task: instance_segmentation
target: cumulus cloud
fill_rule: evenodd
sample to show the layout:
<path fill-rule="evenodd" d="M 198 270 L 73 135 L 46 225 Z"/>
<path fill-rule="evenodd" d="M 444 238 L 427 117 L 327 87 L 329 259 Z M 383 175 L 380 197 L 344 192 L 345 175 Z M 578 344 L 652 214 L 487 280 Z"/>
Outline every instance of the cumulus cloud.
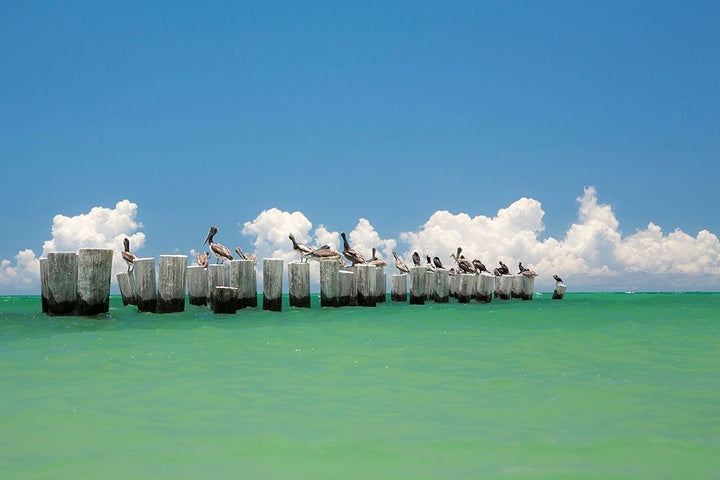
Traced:
<path fill-rule="evenodd" d="M 71 217 L 59 214 L 54 217 L 51 230 L 52 238 L 44 242 L 42 256 L 50 252 L 67 251 L 76 251 L 81 248 L 108 248 L 114 250 L 113 263 L 113 274 L 126 270 L 126 266 L 120 254 L 123 238 L 127 236 L 131 243 L 132 250 L 136 252 L 144 246 L 145 234 L 137 231 L 143 225 L 136 220 L 138 206 L 128 200 L 122 200 L 117 203 L 114 208 L 94 207 L 89 212 Z M 16 292 L 39 291 L 39 260 L 36 253 L 30 249 L 24 249 L 16 255 L 14 264 L 8 259 L 0 261 L 0 287 Z"/>

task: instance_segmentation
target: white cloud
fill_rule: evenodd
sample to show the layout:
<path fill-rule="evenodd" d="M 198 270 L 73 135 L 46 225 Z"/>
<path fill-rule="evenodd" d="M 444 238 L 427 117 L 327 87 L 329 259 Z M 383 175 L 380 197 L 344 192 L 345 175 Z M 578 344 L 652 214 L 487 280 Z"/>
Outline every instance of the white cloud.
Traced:
<path fill-rule="evenodd" d="M 137 252 L 143 247 L 145 240 L 144 233 L 135 231 L 143 226 L 136 220 L 137 205 L 125 199 L 116 204 L 114 208 L 94 207 L 87 213 L 71 217 L 60 215 L 53 217 L 52 238 L 44 242 L 42 255 L 52 252 L 63 251 L 76 251 L 81 248 L 108 248 L 114 250 L 113 263 L 113 275 L 127 269 L 120 252 L 123 247 L 123 238 L 127 236 L 131 243 L 131 250 L 140 256 Z M 16 254 L 14 266 L 9 260 L 0 261 L 0 287 L 13 292 L 39 292 L 39 261 L 34 251 L 27 249 Z"/>

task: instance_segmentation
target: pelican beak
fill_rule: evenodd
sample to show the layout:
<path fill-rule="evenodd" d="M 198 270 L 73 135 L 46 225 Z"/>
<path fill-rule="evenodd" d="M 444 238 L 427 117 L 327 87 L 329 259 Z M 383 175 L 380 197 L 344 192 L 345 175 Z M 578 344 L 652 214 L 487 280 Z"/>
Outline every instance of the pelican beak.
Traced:
<path fill-rule="evenodd" d="M 209 232 L 206 238 L 202 244 L 203 245 L 207 244 L 209 240 L 211 233 Z"/>

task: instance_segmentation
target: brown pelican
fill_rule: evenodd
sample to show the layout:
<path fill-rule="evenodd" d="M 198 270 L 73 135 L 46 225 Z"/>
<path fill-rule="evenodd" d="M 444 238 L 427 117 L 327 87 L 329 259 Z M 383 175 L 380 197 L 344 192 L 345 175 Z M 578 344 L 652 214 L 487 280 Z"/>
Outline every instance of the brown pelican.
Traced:
<path fill-rule="evenodd" d="M 308 258 L 320 261 L 321 260 L 329 259 L 330 260 L 337 260 L 344 264 L 342 259 L 342 255 L 338 252 L 334 250 L 328 245 L 323 245 L 323 246 L 310 252 L 307 256 Z"/>
<path fill-rule="evenodd" d="M 510 271 L 506 264 L 505 264 L 501 261 L 499 261 L 499 266 L 500 264 L 499 272 L 500 270 L 501 274 L 510 274 Z"/>
<path fill-rule="evenodd" d="M 297 251 L 300 255 L 301 261 L 307 261 L 307 256 L 314 250 L 306 245 L 297 243 L 294 235 L 290 232 L 289 237 L 293 245 L 293 249 Z"/>
<path fill-rule="evenodd" d="M 238 255 L 240 259 L 246 260 L 253 261 L 254 266 L 257 265 L 257 257 L 249 253 L 245 252 L 243 252 L 241 248 L 236 246 L 235 251 Z"/>
<path fill-rule="evenodd" d="M 434 258 L 433 256 L 433 262 L 434 266 L 438 269 L 444 269 L 443 265 L 439 257 L 435 256 Z"/>
<path fill-rule="evenodd" d="M 395 251 L 392 251 L 395 261 L 395 265 L 398 270 L 403 273 L 410 273 L 409 267 L 399 258 Z"/>
<path fill-rule="evenodd" d="M 421 266 L 420 263 L 420 257 L 417 251 L 412 254 L 412 258 L 414 266 Z"/>
<path fill-rule="evenodd" d="M 427 271 L 434 271 L 435 269 L 435 265 L 434 265 L 432 260 L 429 255 L 426 254 L 426 267 Z"/>
<path fill-rule="evenodd" d="M 231 261 L 233 258 L 229 249 L 221 244 L 214 242 L 214 236 L 218 231 L 217 226 L 211 226 L 208 234 L 203 244 L 204 245 L 208 243 L 211 251 L 216 258 L 216 263 L 220 263 L 226 259 Z"/>
<path fill-rule="evenodd" d="M 455 261 L 457 265 L 460 272 L 463 273 L 476 273 L 475 268 L 471 262 L 467 260 L 464 256 L 460 255 L 461 249 L 459 246 L 457 253 L 452 253 L 451 256 Z"/>
<path fill-rule="evenodd" d="M 457 274 L 457 273 L 454 267 L 451 267 L 449 270 L 449 275 L 453 276 Z"/>
<path fill-rule="evenodd" d="M 197 254 L 197 262 L 200 267 L 207 268 L 209 256 L 209 252 L 202 252 Z"/>
<path fill-rule="evenodd" d="M 129 240 L 126 236 L 123 241 L 124 249 L 121 253 L 123 259 L 128 265 L 128 272 L 130 272 L 134 266 L 133 261 L 138 257 L 130 251 L 130 244 Z"/>
<path fill-rule="evenodd" d="M 341 232 L 341 236 L 343 241 L 344 248 L 342 254 L 354 265 L 362 263 L 365 263 L 365 259 L 363 255 L 355 250 L 351 248 L 346 238 L 345 232 Z"/>
<path fill-rule="evenodd" d="M 485 265 L 478 259 L 474 259 L 472 262 L 473 265 L 476 269 L 478 273 L 485 271 L 486 272 L 488 271 Z"/>
<path fill-rule="evenodd" d="M 518 263 L 519 273 L 523 273 L 526 269 L 527 270 L 524 266 L 523 268 L 522 262 L 520 262 Z"/>
<path fill-rule="evenodd" d="M 554 274 L 553 275 L 553 279 L 558 283 L 563 283 L 563 281 L 558 275 Z"/>
<path fill-rule="evenodd" d="M 502 271 L 498 268 L 496 268 L 493 270 L 493 274 L 498 277 L 503 275 Z"/>
<path fill-rule="evenodd" d="M 376 257 L 376 249 L 374 246 L 372 249 L 372 258 L 366 262 L 369 264 L 374 265 L 379 268 L 384 267 L 386 266 L 386 262 L 380 258 Z"/>

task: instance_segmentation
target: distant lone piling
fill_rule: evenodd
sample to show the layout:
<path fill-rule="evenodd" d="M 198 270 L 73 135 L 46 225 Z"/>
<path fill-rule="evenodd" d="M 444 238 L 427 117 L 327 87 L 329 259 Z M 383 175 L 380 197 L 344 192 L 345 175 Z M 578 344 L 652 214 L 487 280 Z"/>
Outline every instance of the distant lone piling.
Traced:
<path fill-rule="evenodd" d="M 221 286 L 230 286 L 230 265 L 225 263 L 219 264 L 208 264 L 208 290 L 210 306 L 214 308 L 214 303 L 216 291 L 216 287 Z"/>
<path fill-rule="evenodd" d="M 434 274 L 434 296 L 433 300 L 437 303 L 449 303 L 449 272 L 444 269 L 437 269 Z"/>
<path fill-rule="evenodd" d="M 407 302 L 407 284 L 408 274 L 393 274 L 391 277 L 391 301 L 396 302 Z"/>
<path fill-rule="evenodd" d="M 156 277 L 154 258 L 140 258 L 133 261 L 133 272 L 136 289 L 136 303 L 139 312 L 150 312 L 155 313 L 157 310 L 157 300 Z"/>
<path fill-rule="evenodd" d="M 469 303 L 471 300 L 473 295 L 475 284 L 475 274 L 464 273 L 460 275 L 460 283 L 457 300 L 458 300 L 458 303 Z"/>
<path fill-rule="evenodd" d="M 423 266 L 416 266 L 414 267 L 410 267 L 410 297 L 409 304 L 424 305 L 427 293 L 427 269 Z"/>
<path fill-rule="evenodd" d="M 183 312 L 185 305 L 186 274 L 187 270 L 187 255 L 159 255 L 159 270 L 158 293 L 157 313 L 168 313 Z"/>
<path fill-rule="evenodd" d="M 237 310 L 237 287 L 221 286 L 216 286 L 214 295 L 213 312 L 216 314 L 234 314 Z"/>
<path fill-rule="evenodd" d="M 48 254 L 45 260 L 45 272 L 43 276 L 41 266 L 41 282 L 45 277 L 45 286 L 40 289 L 44 292 L 46 312 L 49 316 L 74 315 L 77 310 L 78 255 L 74 252 L 54 252 Z"/>
<path fill-rule="evenodd" d="M 556 299 L 561 300 L 563 299 L 567 288 L 565 284 L 563 283 L 557 283 L 553 292 L 552 299 Z"/>
<path fill-rule="evenodd" d="M 123 302 L 123 306 L 132 305 L 137 305 L 136 298 L 134 280 L 134 276 L 129 272 L 121 272 L 116 275 L 116 277 L 121 296 Z"/>
<path fill-rule="evenodd" d="M 495 285 L 495 276 L 487 272 L 483 272 L 477 276 L 476 282 L 476 297 L 477 301 L 486 303 L 490 303 L 492 300 L 493 292 Z"/>
<path fill-rule="evenodd" d="M 77 300 L 77 314 L 83 316 L 90 316 L 109 312 L 109 300 L 113 253 L 112 249 L 84 248 L 79 250 L 78 255 Z"/>
<path fill-rule="evenodd" d="M 293 262 L 288 264 L 289 299 L 289 303 L 290 307 L 294 307 L 309 308 L 311 305 L 310 290 L 310 271 L 308 262 Z"/>
<path fill-rule="evenodd" d="M 199 266 L 188 266 L 186 274 L 187 280 L 188 298 L 190 305 L 201 306 L 205 306 L 208 302 L 208 273 L 207 268 Z"/>
<path fill-rule="evenodd" d="M 233 260 L 231 263 L 231 272 L 230 285 L 237 288 L 237 309 L 250 308 L 257 308 L 258 304 L 257 295 L 257 275 L 255 269 L 255 263 L 251 260 Z"/>
<path fill-rule="evenodd" d="M 267 258 L 263 260 L 263 310 L 278 311 L 282 311 L 282 284 L 283 260 L 275 258 Z"/>
<path fill-rule="evenodd" d="M 358 306 L 375 307 L 377 303 L 376 284 L 376 269 L 375 265 L 361 264 L 356 266 L 357 278 Z"/>
<path fill-rule="evenodd" d="M 338 261 L 334 260 L 320 260 L 319 264 L 320 274 L 320 303 L 321 307 L 339 307 L 340 305 L 339 270 L 340 266 Z"/>
<path fill-rule="evenodd" d="M 502 275 L 500 276 L 496 276 L 495 281 L 495 297 L 500 299 L 507 300 L 511 298 L 511 292 L 513 281 L 513 275 Z"/>

